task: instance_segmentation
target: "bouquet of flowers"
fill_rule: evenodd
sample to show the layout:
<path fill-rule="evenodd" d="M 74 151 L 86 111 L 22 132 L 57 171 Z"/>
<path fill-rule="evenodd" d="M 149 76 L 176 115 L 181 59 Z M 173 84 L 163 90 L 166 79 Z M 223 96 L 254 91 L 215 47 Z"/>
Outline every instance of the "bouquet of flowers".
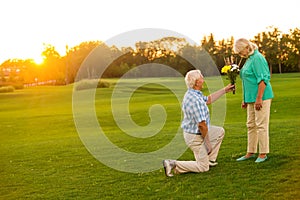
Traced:
<path fill-rule="evenodd" d="M 228 64 L 228 62 L 226 62 L 227 64 L 221 69 L 221 73 L 227 74 L 229 80 L 232 85 L 235 85 L 236 81 L 236 77 L 238 76 L 239 72 L 239 66 L 235 64 Z M 235 94 L 235 87 L 233 90 L 233 94 Z"/>

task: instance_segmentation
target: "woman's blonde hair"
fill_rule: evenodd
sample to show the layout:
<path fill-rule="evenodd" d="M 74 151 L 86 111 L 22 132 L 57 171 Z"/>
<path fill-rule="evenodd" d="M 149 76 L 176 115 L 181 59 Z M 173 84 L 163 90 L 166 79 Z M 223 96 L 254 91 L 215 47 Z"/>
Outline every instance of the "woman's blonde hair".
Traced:
<path fill-rule="evenodd" d="M 188 72 L 185 77 L 185 81 L 187 88 L 193 88 L 197 79 L 202 78 L 203 76 L 200 70 L 192 70 Z"/>
<path fill-rule="evenodd" d="M 254 50 L 258 49 L 258 46 L 255 44 L 244 38 L 241 38 L 235 41 L 233 49 L 235 53 L 239 53 L 245 49 L 248 48 L 248 53 L 249 51 L 248 55 L 252 55 L 254 52 Z"/>

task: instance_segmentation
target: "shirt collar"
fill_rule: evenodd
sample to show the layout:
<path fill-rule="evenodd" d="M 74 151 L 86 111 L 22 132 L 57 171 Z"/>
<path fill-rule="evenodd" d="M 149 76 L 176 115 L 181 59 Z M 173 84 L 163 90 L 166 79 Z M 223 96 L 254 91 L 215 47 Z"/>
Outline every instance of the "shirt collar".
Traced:
<path fill-rule="evenodd" d="M 201 91 L 193 89 L 194 88 L 189 88 L 189 91 L 193 93 L 196 93 L 202 95 L 203 93 Z"/>

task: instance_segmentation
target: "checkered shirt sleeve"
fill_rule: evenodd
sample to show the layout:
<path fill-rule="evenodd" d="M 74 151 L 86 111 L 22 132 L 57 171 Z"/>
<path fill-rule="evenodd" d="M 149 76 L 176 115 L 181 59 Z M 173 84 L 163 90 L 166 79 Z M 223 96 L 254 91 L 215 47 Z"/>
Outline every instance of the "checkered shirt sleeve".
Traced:
<path fill-rule="evenodd" d="M 208 99 L 208 97 L 203 95 L 202 91 L 198 91 L 191 89 L 189 89 L 186 93 L 184 97 L 182 105 L 182 109 L 184 116 L 184 118 L 181 124 L 181 128 L 186 132 L 191 133 L 195 133 L 193 134 L 199 133 L 198 127 L 198 123 L 202 121 L 206 121 L 207 126 L 209 127 L 210 122 L 209 111 L 208 106 L 207 108 L 206 102 Z"/>

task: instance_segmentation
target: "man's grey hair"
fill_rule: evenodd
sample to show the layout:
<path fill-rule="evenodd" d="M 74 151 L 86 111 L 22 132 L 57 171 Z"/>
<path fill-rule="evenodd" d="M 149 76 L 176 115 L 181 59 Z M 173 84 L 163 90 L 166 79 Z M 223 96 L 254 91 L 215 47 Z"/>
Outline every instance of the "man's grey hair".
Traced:
<path fill-rule="evenodd" d="M 203 77 L 203 76 L 200 70 L 192 70 L 188 72 L 187 73 L 185 77 L 185 82 L 187 86 L 187 88 L 193 88 L 195 84 L 196 80 L 202 77 Z"/>

